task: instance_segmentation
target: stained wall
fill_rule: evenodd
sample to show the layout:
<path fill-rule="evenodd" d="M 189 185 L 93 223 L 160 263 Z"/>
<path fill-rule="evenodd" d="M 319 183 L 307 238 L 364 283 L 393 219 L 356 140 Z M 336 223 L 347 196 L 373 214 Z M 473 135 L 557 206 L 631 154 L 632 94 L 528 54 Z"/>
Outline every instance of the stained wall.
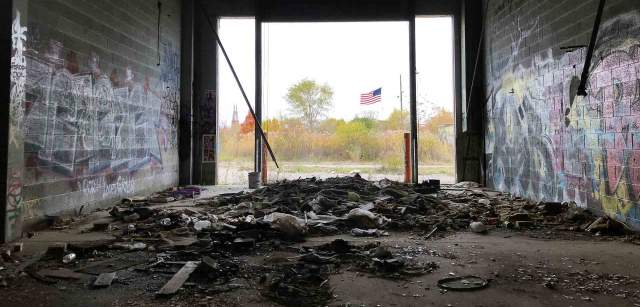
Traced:
<path fill-rule="evenodd" d="M 486 22 L 486 39 L 484 43 L 487 102 L 486 111 L 485 144 L 487 184 L 495 189 L 541 200 L 574 201 L 597 212 L 610 215 L 638 227 L 640 223 L 640 107 L 640 1 L 607 1 L 587 84 L 588 95 L 584 97 L 576 95 L 597 8 L 598 1 L 566 0 L 562 1 L 516 0 L 489 0 Z"/>
<path fill-rule="evenodd" d="M 19 237 L 22 225 L 49 215 L 83 210 L 113 202 L 123 197 L 175 185 L 178 179 L 177 134 L 180 88 L 180 0 L 162 0 L 160 10 L 156 0 L 117 1 L 25 0 L 14 2 L 14 17 L 12 29 L 10 144 L 10 152 L 7 224 L 7 237 Z"/>

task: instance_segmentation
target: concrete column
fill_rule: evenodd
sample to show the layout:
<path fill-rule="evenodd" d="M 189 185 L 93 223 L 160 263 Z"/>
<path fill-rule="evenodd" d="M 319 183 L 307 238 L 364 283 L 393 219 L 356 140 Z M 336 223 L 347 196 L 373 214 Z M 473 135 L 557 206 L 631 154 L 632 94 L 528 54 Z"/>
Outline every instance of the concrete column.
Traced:
<path fill-rule="evenodd" d="M 24 0 L 4 1 L 0 5 L 0 20 L 4 21 L 0 24 L 1 40 L 0 57 L 4 62 L 3 66 L 6 73 L 0 74 L 0 94 L 3 98 L 4 103 L 0 103 L 0 155 L 0 186 L 4 191 L 0 197 L 1 210 L 0 215 L 1 234 L 0 241 L 5 242 L 19 237 L 22 233 L 24 205 L 22 196 L 24 164 L 24 140 L 22 128 L 24 115 L 25 87 L 26 77 L 26 49 L 29 35 L 27 27 L 27 13 L 28 1 Z"/>

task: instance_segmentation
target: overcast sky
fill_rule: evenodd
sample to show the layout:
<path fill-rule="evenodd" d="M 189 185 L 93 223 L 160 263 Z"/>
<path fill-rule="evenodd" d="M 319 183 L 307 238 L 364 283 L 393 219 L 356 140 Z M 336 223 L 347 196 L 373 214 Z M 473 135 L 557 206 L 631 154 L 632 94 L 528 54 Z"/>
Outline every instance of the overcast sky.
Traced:
<path fill-rule="evenodd" d="M 402 74 L 404 98 L 404 108 L 408 107 L 409 93 L 408 22 L 352 22 L 348 23 L 263 23 L 263 118 L 278 118 L 289 115 L 289 108 L 284 97 L 289 87 L 305 77 L 329 85 L 334 91 L 333 110 L 329 116 L 348 120 L 365 112 L 375 112 L 380 119 L 385 118 L 395 109 L 400 109 L 399 94 L 400 90 L 399 79 Z M 418 100 L 430 100 L 433 104 L 453 111 L 453 55 L 452 20 L 447 17 L 417 18 L 416 29 Z M 219 29 L 221 39 L 242 82 L 251 103 L 254 103 L 254 19 L 235 19 L 225 18 L 220 20 Z M 230 125 L 234 104 L 238 106 L 239 119 L 243 120 L 248 111 L 224 58 L 219 56 L 219 85 L 218 92 L 221 124 Z M 382 102 L 369 106 L 360 106 L 358 95 L 382 87 Z"/>

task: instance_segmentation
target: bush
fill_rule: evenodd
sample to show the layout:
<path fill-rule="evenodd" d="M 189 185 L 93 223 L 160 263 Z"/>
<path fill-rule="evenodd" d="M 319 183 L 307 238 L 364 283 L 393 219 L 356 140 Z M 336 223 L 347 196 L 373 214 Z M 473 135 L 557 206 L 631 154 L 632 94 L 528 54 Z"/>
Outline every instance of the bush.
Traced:
<path fill-rule="evenodd" d="M 268 135 L 268 139 L 277 158 L 283 161 L 322 161 L 381 162 L 384 168 L 391 170 L 403 169 L 404 151 L 403 129 L 391 129 L 399 126 L 400 111 L 392 113 L 388 120 L 380 121 L 368 118 L 357 118 L 349 122 L 339 119 L 327 119 L 319 123 L 317 131 L 306 128 L 300 119 L 273 119 L 265 122 L 263 126 L 271 128 Z M 454 159 L 454 147 L 439 137 L 436 124 L 441 125 L 450 124 L 452 117 L 440 112 L 429 124 L 422 127 L 419 132 L 418 145 L 419 163 L 451 163 Z M 244 160 L 253 160 L 254 133 L 244 134 L 240 133 L 240 128 L 221 128 L 220 133 L 220 153 L 219 157 L 221 161 Z"/>

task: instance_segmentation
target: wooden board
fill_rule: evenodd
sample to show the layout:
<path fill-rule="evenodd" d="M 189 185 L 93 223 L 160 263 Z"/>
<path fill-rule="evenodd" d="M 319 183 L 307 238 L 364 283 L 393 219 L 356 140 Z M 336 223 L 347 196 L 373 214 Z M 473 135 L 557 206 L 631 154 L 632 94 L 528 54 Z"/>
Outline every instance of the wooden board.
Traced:
<path fill-rule="evenodd" d="M 39 271 L 38 272 L 39 275 L 49 277 L 64 279 L 79 279 L 83 277 L 83 274 L 77 273 L 71 270 L 63 268 L 59 268 L 61 269 L 43 269 Z"/>
<path fill-rule="evenodd" d="M 194 271 L 197 267 L 199 263 L 196 261 L 189 261 L 159 290 L 158 295 L 169 295 L 173 294 L 178 291 L 189 277 Z"/>

